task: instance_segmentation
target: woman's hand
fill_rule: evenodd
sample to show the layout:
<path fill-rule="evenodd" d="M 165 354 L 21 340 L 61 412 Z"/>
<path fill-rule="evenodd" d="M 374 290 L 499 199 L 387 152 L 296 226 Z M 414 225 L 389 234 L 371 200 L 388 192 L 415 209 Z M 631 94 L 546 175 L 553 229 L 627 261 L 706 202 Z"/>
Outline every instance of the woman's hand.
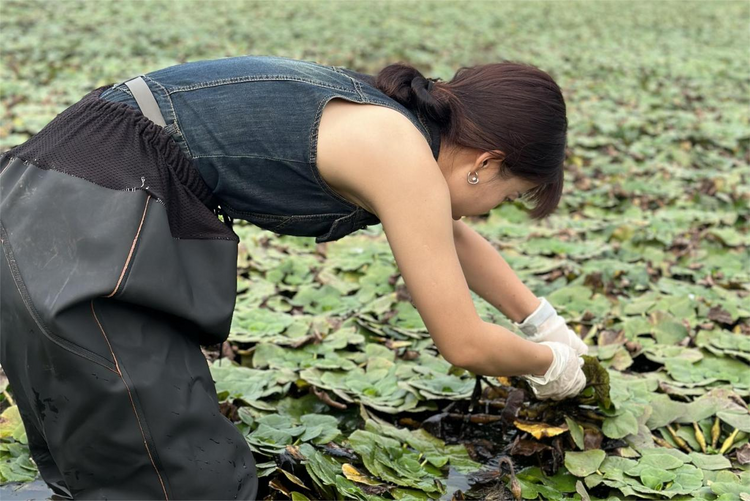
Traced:
<path fill-rule="evenodd" d="M 586 382 L 586 378 L 581 368 L 584 362 L 569 345 L 557 342 L 544 342 L 538 343 L 552 349 L 553 359 L 552 363 L 543 376 L 527 375 L 523 376 L 529 383 L 537 398 L 544 399 L 562 400 L 576 395 L 584 389 Z"/>
<path fill-rule="evenodd" d="M 559 315 L 545 297 L 540 298 L 541 303 L 536 310 L 520 323 L 514 322 L 514 325 L 526 334 L 528 340 L 535 342 L 559 342 L 571 347 L 576 351 L 577 355 L 583 355 L 588 353 L 588 347 L 573 330 L 568 327 L 564 319 Z"/>
<path fill-rule="evenodd" d="M 584 355 L 588 353 L 588 347 L 573 330 L 568 327 L 565 321 L 559 314 L 555 315 L 542 324 L 537 334 L 528 338 L 530 341 L 539 342 L 547 341 L 550 342 L 559 342 L 567 345 L 574 349 L 577 355 Z"/>

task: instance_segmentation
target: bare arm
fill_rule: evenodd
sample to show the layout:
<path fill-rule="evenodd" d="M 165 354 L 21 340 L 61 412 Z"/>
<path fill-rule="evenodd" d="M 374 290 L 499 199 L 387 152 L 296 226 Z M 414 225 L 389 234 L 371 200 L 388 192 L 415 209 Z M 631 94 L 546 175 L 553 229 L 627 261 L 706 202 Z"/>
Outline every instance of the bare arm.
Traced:
<path fill-rule="evenodd" d="M 540 301 L 526 286 L 519 278 L 499 253 L 485 238 L 463 222 L 453 220 L 453 226 L 456 251 L 469 288 L 496 308 L 512 321 L 520 322 L 533 312 L 539 305 Z"/>
<path fill-rule="evenodd" d="M 329 128 L 326 133 L 334 134 L 338 141 L 324 142 L 330 150 L 319 152 L 329 159 L 358 159 L 355 163 L 348 162 L 342 172 L 344 182 L 377 214 L 414 303 L 438 349 L 448 362 L 479 374 L 491 376 L 532 374 L 543 375 L 552 363 L 553 354 L 550 348 L 523 339 L 504 327 L 483 321 L 477 314 L 458 257 L 453 237 L 449 190 L 429 147 L 419 131 L 401 113 L 383 107 L 370 113 L 368 128 L 341 125 L 341 128 Z"/>

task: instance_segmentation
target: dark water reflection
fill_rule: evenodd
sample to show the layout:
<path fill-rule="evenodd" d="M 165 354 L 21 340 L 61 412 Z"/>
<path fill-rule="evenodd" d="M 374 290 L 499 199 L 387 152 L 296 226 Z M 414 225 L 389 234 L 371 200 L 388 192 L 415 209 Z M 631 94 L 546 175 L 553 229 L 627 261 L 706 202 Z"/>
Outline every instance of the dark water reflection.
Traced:
<path fill-rule="evenodd" d="M 465 494 L 470 488 L 467 475 L 459 472 L 450 466 L 448 478 L 442 480 L 446 487 L 446 493 L 441 497 L 439 501 L 450 501 L 456 491 L 460 490 Z"/>
<path fill-rule="evenodd" d="M 17 483 L 17 482 L 5 484 L 0 487 L 0 498 L 4 501 L 21 500 L 30 501 L 61 500 L 65 499 L 55 495 L 47 486 L 43 480 L 39 479 L 32 482 Z"/>

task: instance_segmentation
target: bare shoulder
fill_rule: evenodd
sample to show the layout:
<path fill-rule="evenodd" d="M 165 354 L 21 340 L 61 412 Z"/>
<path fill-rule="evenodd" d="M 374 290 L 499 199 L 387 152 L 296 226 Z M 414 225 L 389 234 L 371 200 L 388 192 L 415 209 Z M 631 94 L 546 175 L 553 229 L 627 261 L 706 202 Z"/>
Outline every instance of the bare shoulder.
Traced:
<path fill-rule="evenodd" d="M 423 185 L 427 187 L 432 183 L 445 183 L 425 138 L 409 119 L 397 110 L 384 106 L 350 102 L 342 99 L 332 99 L 324 108 L 319 128 L 317 148 L 317 166 L 321 176 L 332 189 L 348 200 L 379 217 L 376 197 L 392 188 L 396 176 L 404 176 L 412 173 L 421 177 Z"/>
<path fill-rule="evenodd" d="M 324 123 L 319 135 L 319 168 L 326 173 L 326 181 L 344 190 L 379 218 L 396 262 L 417 309 L 441 354 L 450 362 L 459 365 L 474 358 L 476 351 L 472 346 L 475 332 L 482 328 L 483 322 L 476 312 L 458 257 L 454 241 L 449 189 L 429 146 L 423 135 L 405 115 L 386 107 L 355 104 L 337 105 L 324 112 Z"/>

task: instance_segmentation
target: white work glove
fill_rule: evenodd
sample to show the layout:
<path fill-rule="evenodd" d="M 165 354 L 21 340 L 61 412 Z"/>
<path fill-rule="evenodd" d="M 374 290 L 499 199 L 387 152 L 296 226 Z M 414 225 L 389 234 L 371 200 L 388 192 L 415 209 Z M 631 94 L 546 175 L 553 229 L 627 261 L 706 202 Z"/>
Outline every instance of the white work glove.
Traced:
<path fill-rule="evenodd" d="M 571 347 L 559 342 L 543 342 L 538 343 L 547 346 L 553 350 L 553 360 L 549 368 L 543 376 L 524 375 L 523 377 L 528 381 L 537 398 L 544 399 L 562 400 L 576 395 L 582 391 L 586 384 L 586 378 L 581 368 L 584 362 Z"/>
<path fill-rule="evenodd" d="M 568 327 L 564 319 L 559 315 L 551 304 L 543 297 L 540 298 L 541 303 L 534 312 L 533 312 L 520 323 L 514 322 L 512 323 L 525 334 L 528 340 L 535 342 L 551 341 L 563 343 L 574 349 L 578 355 L 583 355 L 588 353 L 588 347 L 573 330 Z"/>

